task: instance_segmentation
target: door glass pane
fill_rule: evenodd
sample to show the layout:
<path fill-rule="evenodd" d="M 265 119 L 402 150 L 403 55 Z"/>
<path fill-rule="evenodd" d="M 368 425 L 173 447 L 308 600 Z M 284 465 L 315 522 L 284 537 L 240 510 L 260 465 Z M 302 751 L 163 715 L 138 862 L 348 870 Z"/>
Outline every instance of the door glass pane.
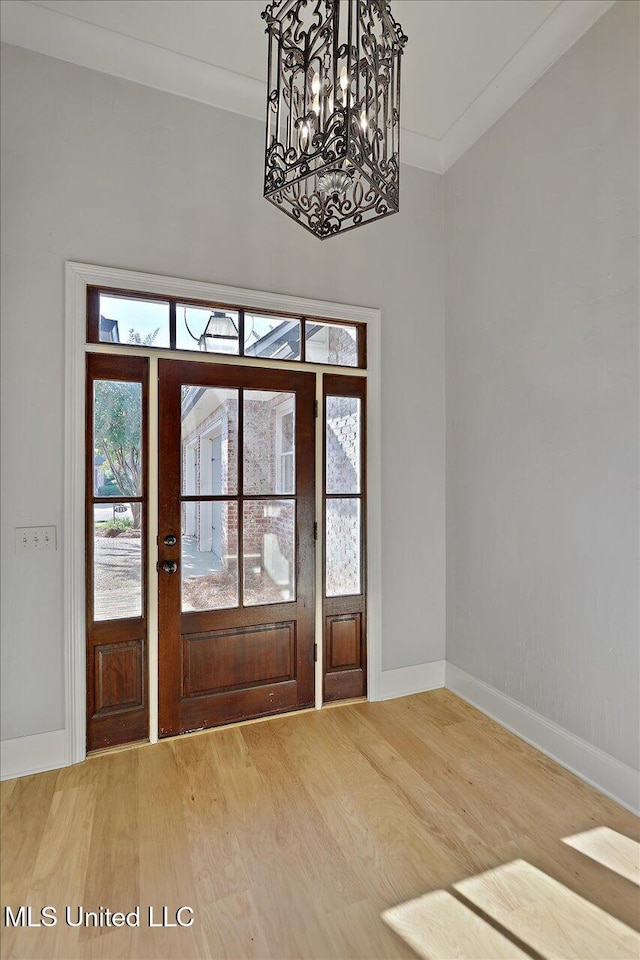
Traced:
<path fill-rule="evenodd" d="M 238 312 L 210 307 L 198 307 L 177 303 L 176 308 L 176 349 L 231 354 L 239 354 L 239 319 Z"/>
<path fill-rule="evenodd" d="M 245 356 L 268 358 L 280 360 L 299 360 L 301 356 L 300 350 L 301 332 L 301 320 L 293 318 L 283 318 L 245 313 L 244 324 L 244 350 Z"/>
<path fill-rule="evenodd" d="M 323 323 L 313 320 L 307 320 L 305 330 L 306 362 L 341 365 L 356 367 L 358 363 L 357 348 L 357 327 L 350 325 L 343 325 L 332 323 Z"/>
<path fill-rule="evenodd" d="M 361 594 L 361 522 L 360 518 L 361 506 L 360 500 L 355 498 L 337 498 L 326 500 L 326 581 L 325 588 L 327 597 Z"/>
<path fill-rule="evenodd" d="M 181 560 L 182 612 L 221 609 L 238 606 L 238 564 L 237 501 L 190 501 L 182 503 Z"/>
<path fill-rule="evenodd" d="M 99 298 L 99 341 L 107 342 L 170 348 L 169 304 L 165 302 L 109 295 L 100 293 Z"/>
<path fill-rule="evenodd" d="M 237 457 L 238 391 L 234 389 L 185 385 L 182 389 L 182 495 L 224 495 L 237 493 Z"/>
<path fill-rule="evenodd" d="M 244 493 L 252 495 L 295 494 L 295 395 L 291 393 L 281 393 L 262 391 L 244 390 Z"/>
<path fill-rule="evenodd" d="M 142 617 L 142 526 L 141 522 L 142 508 L 141 503 L 94 504 L 94 619 L 98 621 Z"/>
<path fill-rule="evenodd" d="M 295 597 L 295 502 L 291 500 L 255 500 L 243 502 L 243 511 L 244 605 L 254 605 L 293 601 Z"/>
<path fill-rule="evenodd" d="M 361 492 L 361 402 L 359 398 L 348 397 L 326 396 L 326 493 L 331 494 L 356 494 Z"/>
<path fill-rule="evenodd" d="M 142 434 L 142 384 L 134 382 L 109 380 L 95 380 L 94 387 L 93 420 L 94 426 L 93 492 L 95 497 L 136 497 L 142 495 L 142 477 L 143 459 L 141 438 Z"/>

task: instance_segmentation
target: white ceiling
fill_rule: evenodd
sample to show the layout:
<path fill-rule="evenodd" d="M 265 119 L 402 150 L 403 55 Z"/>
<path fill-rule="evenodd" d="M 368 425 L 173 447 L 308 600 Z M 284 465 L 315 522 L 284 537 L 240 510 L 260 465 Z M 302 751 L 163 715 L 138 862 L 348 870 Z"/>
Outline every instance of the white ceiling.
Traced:
<path fill-rule="evenodd" d="M 402 106 L 402 160 L 441 173 L 517 100 L 536 79 L 612 4 L 613 0 L 391 0 L 392 11 L 410 38 L 403 57 Z M 266 42 L 261 14 L 267 0 L 2 0 L 2 39 L 19 45 L 253 116 L 262 117 L 266 63 Z"/>

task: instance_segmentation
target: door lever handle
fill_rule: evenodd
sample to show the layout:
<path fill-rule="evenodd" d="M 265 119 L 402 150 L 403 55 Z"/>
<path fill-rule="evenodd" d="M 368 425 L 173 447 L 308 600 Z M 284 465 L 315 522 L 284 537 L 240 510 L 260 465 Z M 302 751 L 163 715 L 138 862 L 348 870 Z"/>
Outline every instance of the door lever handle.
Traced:
<path fill-rule="evenodd" d="M 178 563 L 173 560 L 167 560 L 162 563 L 162 570 L 170 575 L 176 572 L 178 568 Z"/>

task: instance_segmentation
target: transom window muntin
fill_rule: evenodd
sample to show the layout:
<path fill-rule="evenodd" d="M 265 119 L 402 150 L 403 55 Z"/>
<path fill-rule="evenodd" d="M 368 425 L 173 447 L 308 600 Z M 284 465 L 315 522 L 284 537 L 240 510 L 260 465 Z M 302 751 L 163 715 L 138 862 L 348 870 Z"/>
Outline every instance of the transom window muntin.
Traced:
<path fill-rule="evenodd" d="M 225 304 L 89 285 L 87 289 L 87 341 L 119 348 L 136 347 L 234 356 L 248 359 L 284 361 L 366 369 L 366 324 L 357 322 L 288 314 L 250 308 L 235 304 Z"/>

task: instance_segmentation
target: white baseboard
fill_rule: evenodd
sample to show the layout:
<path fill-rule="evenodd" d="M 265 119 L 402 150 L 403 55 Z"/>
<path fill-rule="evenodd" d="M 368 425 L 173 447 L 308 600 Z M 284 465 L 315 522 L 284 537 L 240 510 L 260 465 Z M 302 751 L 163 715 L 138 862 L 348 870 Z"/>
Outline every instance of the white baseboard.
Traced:
<path fill-rule="evenodd" d="M 445 680 L 445 660 L 440 660 L 396 669 L 383 671 L 381 675 L 381 700 L 392 699 L 443 687 Z"/>
<path fill-rule="evenodd" d="M 603 793 L 634 813 L 640 814 L 640 773 L 627 765 L 493 687 L 477 679 L 449 662 L 441 660 L 385 671 L 381 675 L 381 700 L 388 700 L 446 686 L 450 690 Z M 2 741 L 0 745 L 0 779 L 4 780 L 60 768 L 68 764 L 68 738 L 65 729 Z"/>
<path fill-rule="evenodd" d="M 536 748 L 627 809 L 636 814 L 640 814 L 640 772 L 627 765 L 493 687 L 479 680 L 447 661 L 445 672 L 445 686 L 459 696 Z"/>
<path fill-rule="evenodd" d="M 5 780 L 60 768 L 68 764 L 67 753 L 67 734 L 65 730 L 58 730 L 50 732 L 0 741 L 0 779 Z"/>

